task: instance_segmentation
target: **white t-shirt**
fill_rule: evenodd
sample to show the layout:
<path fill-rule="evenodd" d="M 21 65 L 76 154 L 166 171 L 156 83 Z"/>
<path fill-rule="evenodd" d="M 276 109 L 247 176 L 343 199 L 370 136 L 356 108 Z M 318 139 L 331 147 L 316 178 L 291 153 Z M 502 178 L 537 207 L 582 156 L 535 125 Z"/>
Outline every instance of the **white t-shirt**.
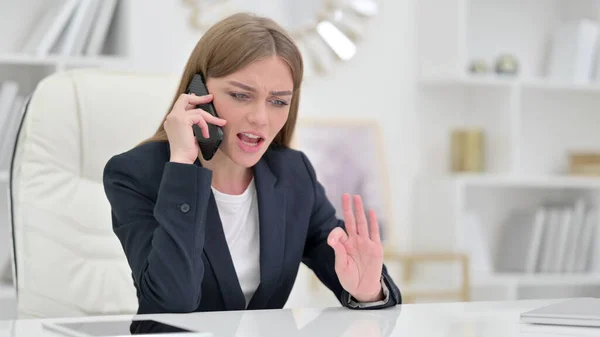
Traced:
<path fill-rule="evenodd" d="M 260 251 L 259 228 L 258 205 L 254 180 L 253 178 L 247 189 L 241 195 L 231 195 L 222 193 L 212 187 L 212 189 L 220 216 L 225 236 L 241 288 L 246 299 L 246 307 L 260 283 Z"/>

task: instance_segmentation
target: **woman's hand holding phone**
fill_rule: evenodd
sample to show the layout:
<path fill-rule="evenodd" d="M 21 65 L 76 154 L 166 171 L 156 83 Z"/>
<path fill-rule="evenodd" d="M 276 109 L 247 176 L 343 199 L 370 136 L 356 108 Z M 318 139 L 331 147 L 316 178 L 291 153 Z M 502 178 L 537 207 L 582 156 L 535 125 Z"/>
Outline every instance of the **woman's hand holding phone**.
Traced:
<path fill-rule="evenodd" d="M 203 136 L 209 138 L 208 122 L 218 126 L 225 126 L 226 120 L 214 116 L 203 110 L 195 107 L 198 105 L 211 102 L 213 98 L 212 94 L 204 96 L 197 96 L 193 94 L 181 94 L 175 103 L 173 108 L 167 116 L 164 125 L 170 146 L 170 161 L 179 163 L 190 164 L 194 163 L 198 156 L 199 150 L 199 146 L 193 132 L 192 125 L 196 124 L 201 128 Z"/>

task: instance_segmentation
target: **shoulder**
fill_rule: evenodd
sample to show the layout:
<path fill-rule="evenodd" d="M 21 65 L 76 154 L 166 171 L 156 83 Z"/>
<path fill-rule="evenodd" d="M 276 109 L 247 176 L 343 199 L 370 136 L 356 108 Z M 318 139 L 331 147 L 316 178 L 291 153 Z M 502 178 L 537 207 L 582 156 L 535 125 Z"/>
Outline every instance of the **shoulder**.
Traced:
<path fill-rule="evenodd" d="M 156 180 L 160 180 L 165 163 L 169 160 L 169 147 L 167 142 L 158 141 L 156 142 L 151 142 L 139 145 L 125 152 L 117 154 L 110 158 L 104 167 L 103 178 L 105 185 L 109 180 L 122 179 L 131 179 L 139 182 L 146 180 L 151 181 Z"/>

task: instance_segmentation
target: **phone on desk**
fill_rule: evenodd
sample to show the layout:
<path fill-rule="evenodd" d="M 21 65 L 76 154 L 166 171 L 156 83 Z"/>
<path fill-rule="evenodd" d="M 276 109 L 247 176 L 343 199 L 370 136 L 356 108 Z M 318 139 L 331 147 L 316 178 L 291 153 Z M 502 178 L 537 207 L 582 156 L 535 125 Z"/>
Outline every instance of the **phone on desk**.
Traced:
<path fill-rule="evenodd" d="M 209 134 L 208 139 L 203 136 L 201 128 L 196 123 L 192 126 L 195 138 L 196 138 L 203 156 L 204 160 L 211 160 L 214 155 L 215 154 L 224 138 L 223 128 L 221 127 L 207 122 Z M 194 94 L 197 96 L 203 96 L 209 94 L 204 77 L 201 73 L 199 73 L 194 75 L 186 90 L 186 94 Z M 205 104 L 201 104 L 196 107 L 201 109 L 216 117 L 218 117 L 217 113 L 212 102 Z"/>

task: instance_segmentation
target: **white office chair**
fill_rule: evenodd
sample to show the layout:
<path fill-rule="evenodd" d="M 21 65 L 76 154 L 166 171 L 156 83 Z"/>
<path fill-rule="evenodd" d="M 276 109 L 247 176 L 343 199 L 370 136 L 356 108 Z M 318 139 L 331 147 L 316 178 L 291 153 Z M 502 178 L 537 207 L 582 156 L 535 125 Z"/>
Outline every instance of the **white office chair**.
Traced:
<path fill-rule="evenodd" d="M 40 82 L 27 105 L 15 149 L 10 175 L 10 196 L 14 262 L 13 276 L 16 282 L 19 317 L 55 317 L 134 313 L 137 308 L 137 301 L 130 270 L 119 242 L 112 231 L 110 208 L 103 189 L 102 176 L 104 165 L 111 156 L 129 149 L 153 133 L 157 128 L 168 108 L 178 83 L 176 76 L 140 74 L 93 69 L 78 69 L 51 75 Z"/>

